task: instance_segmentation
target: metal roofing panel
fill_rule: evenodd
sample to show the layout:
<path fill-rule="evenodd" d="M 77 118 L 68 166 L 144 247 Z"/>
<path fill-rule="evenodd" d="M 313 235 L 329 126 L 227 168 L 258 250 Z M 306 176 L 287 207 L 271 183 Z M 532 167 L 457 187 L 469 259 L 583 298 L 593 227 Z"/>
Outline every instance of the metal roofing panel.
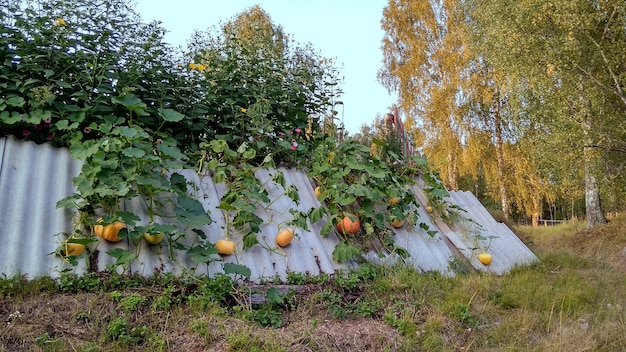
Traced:
<path fill-rule="evenodd" d="M 507 272 L 515 266 L 528 264 L 539 260 L 534 254 L 506 225 L 495 220 L 472 193 L 467 191 L 450 192 L 449 202 L 455 204 L 466 211 L 462 214 L 466 220 L 455 223 L 452 228 L 465 232 L 461 236 L 465 246 L 464 251 L 469 254 L 469 258 L 474 267 L 479 270 L 502 274 Z M 487 266 L 482 265 L 476 258 L 477 254 L 487 247 L 493 258 L 491 265 Z M 472 236 L 472 232 L 479 233 L 484 239 L 477 240 Z"/>
<path fill-rule="evenodd" d="M 80 172 L 82 162 L 70 159 L 68 150 L 9 138 L 0 138 L 0 234 L 4 245 L 0 247 L 0 273 L 6 275 L 25 274 L 29 278 L 45 275 L 58 276 L 59 270 L 69 267 L 59 257 L 50 255 L 62 240 L 52 235 L 72 231 L 70 211 L 55 208 L 57 201 L 73 193 L 72 178 Z M 118 248 L 128 250 L 137 256 L 130 266 L 130 272 L 147 275 L 157 272 L 204 274 L 212 275 L 223 271 L 222 264 L 230 262 L 241 264 L 250 268 L 253 281 L 277 276 L 285 280 L 288 271 L 312 274 L 333 273 L 339 269 L 353 267 L 355 263 L 338 263 L 332 260 L 332 253 L 340 238 L 333 232 L 326 236 L 320 235 L 325 218 L 313 224 L 308 223 L 308 230 L 296 229 L 297 238 L 287 247 L 270 251 L 258 245 L 242 251 L 241 234 L 232 234 L 237 244 L 236 254 L 206 265 L 194 263 L 186 252 L 171 248 L 166 239 L 162 246 L 149 246 L 142 240 L 137 248 L 127 239 L 117 243 L 102 241 L 97 244 L 96 262 L 98 270 L 107 270 L 116 260 L 106 252 Z M 396 245 L 406 249 L 410 255 L 405 261 L 421 271 L 438 271 L 446 275 L 453 275 L 448 264 L 456 257 L 462 257 L 479 270 L 486 270 L 475 258 L 472 239 L 466 235 L 464 226 L 476 226 L 470 222 L 450 226 L 425 211 L 426 199 L 420 186 L 410 187 L 424 206 L 417 209 L 419 220 L 438 232 L 432 237 L 419 227 L 394 229 Z M 264 183 L 271 200 L 270 207 L 259 206 L 257 214 L 264 220 L 258 237 L 259 241 L 273 247 L 278 229 L 292 219 L 290 208 L 305 212 L 320 206 L 310 180 L 304 172 L 297 169 L 258 169 L 255 175 Z M 499 234 L 491 243 L 490 251 L 494 256 L 494 261 L 489 270 L 500 275 L 514 265 L 536 260 L 531 251 L 505 226 L 496 222 L 470 192 L 452 192 L 449 201 L 467 210 L 466 216 L 482 226 L 481 231 Z M 224 236 L 226 225 L 224 212 L 217 207 L 226 189 L 224 184 L 215 184 L 209 175 L 199 175 L 191 170 L 180 171 L 190 184 L 189 192 L 195 196 L 209 213 L 214 222 L 199 229 L 206 235 L 206 241 L 191 231 L 180 241 L 189 247 L 207 241 L 213 243 Z M 121 203 L 121 209 L 139 215 L 142 225 L 149 222 L 147 205 L 138 197 Z M 272 174 L 282 172 L 286 187 L 293 186 L 298 190 L 300 201 L 295 202 L 285 195 L 283 187 L 271 181 Z M 389 263 L 396 261 L 398 256 L 381 257 L 369 252 L 367 256 L 370 261 Z M 80 274 L 88 270 L 82 260 L 74 270 Z M 162 223 L 173 223 L 171 219 L 155 217 L 155 221 Z"/>
<path fill-rule="evenodd" d="M 20 142 L 12 137 L 0 138 L 0 237 L 2 241 L 0 248 L 0 273 L 10 276 L 23 274 L 32 277 L 47 275 L 56 276 L 63 263 L 62 259 L 48 255 L 57 248 L 57 241 L 53 235 L 72 230 L 71 221 L 71 213 L 65 210 L 56 208 L 56 202 L 73 193 L 72 178 L 79 173 L 82 164 L 70 158 L 68 150 L 55 148 L 48 144 L 37 145 L 31 142 Z"/>

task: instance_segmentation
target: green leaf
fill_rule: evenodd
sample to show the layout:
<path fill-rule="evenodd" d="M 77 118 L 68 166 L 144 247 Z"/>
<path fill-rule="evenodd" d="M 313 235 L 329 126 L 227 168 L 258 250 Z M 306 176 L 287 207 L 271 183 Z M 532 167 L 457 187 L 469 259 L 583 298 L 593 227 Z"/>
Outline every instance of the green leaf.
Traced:
<path fill-rule="evenodd" d="M 133 213 L 129 212 L 122 211 L 118 211 L 115 213 L 115 217 L 116 217 L 126 224 L 132 226 L 138 222 L 141 221 L 141 218 Z"/>
<path fill-rule="evenodd" d="M 133 112 L 140 116 L 150 116 L 145 110 L 147 107 L 145 103 L 144 103 L 137 97 L 131 93 L 127 93 L 119 97 L 113 97 L 111 100 L 113 103 L 120 104 L 127 108 L 128 110 Z"/>
<path fill-rule="evenodd" d="M 34 124 L 39 124 L 43 121 L 47 119 L 52 117 L 52 112 L 48 110 L 43 110 L 37 109 L 39 110 L 31 110 L 29 114 L 29 118 L 25 120 L 26 122 Z"/>
<path fill-rule="evenodd" d="M 360 250 L 352 244 L 342 241 L 336 245 L 335 249 L 333 252 L 333 260 L 340 262 L 345 262 L 360 254 Z"/>
<path fill-rule="evenodd" d="M 449 192 L 444 188 L 440 187 L 435 187 L 437 188 L 431 188 L 428 192 L 435 197 L 439 198 L 443 198 L 449 196 Z"/>
<path fill-rule="evenodd" d="M 207 213 L 204 208 L 202 204 L 196 199 L 188 197 L 178 197 L 178 206 L 177 211 L 181 211 L 181 214 L 192 215 L 206 215 Z"/>
<path fill-rule="evenodd" d="M 178 122 L 184 119 L 185 117 L 186 116 L 172 109 L 164 109 L 160 108 L 159 110 L 158 108 L 159 116 L 161 116 L 165 121 L 172 122 Z"/>
<path fill-rule="evenodd" d="M 331 221 L 327 221 L 323 226 L 321 230 L 320 231 L 320 235 L 322 236 L 326 236 L 330 233 L 333 228 L 334 227 L 332 222 Z"/>
<path fill-rule="evenodd" d="M 382 147 L 387 146 L 389 144 L 384 141 L 377 138 L 372 138 L 372 143 L 374 143 L 374 144 Z"/>
<path fill-rule="evenodd" d="M 129 139 L 132 139 L 139 134 L 139 130 L 135 128 L 126 126 L 122 126 L 118 128 L 117 128 L 115 132 L 120 134 L 123 137 L 125 137 Z"/>
<path fill-rule="evenodd" d="M 56 122 L 55 126 L 60 130 L 74 130 L 78 128 L 79 124 L 78 122 L 73 122 L 70 126 L 69 121 L 70 120 L 61 120 L 57 122 Z"/>
<path fill-rule="evenodd" d="M 251 270 L 247 267 L 243 265 L 240 265 L 232 263 L 225 263 L 224 266 L 224 272 L 227 274 L 235 274 L 240 275 L 248 279 L 251 277 Z"/>
<path fill-rule="evenodd" d="M 247 233 L 243 238 L 243 248 L 246 249 L 250 248 L 259 243 L 257 236 L 255 232 L 249 232 L 251 233 Z"/>
<path fill-rule="evenodd" d="M 224 170 L 217 170 L 213 178 L 213 179 L 216 184 L 224 183 L 226 181 L 227 177 L 227 176 Z"/>
<path fill-rule="evenodd" d="M 20 107 L 24 105 L 26 101 L 21 97 L 17 96 L 12 96 L 5 100 L 6 104 L 10 106 L 16 107 Z"/>
<path fill-rule="evenodd" d="M 324 217 L 325 213 L 325 209 L 323 207 L 320 207 L 316 208 L 311 208 L 311 210 L 309 212 L 309 217 L 310 221 L 312 224 L 318 221 Z"/>
<path fill-rule="evenodd" d="M 267 290 L 266 295 L 266 299 L 268 303 L 273 304 L 283 304 L 283 298 L 275 287 L 272 287 Z"/>
<path fill-rule="evenodd" d="M 116 248 L 108 251 L 106 253 L 110 256 L 117 259 L 116 260 L 115 265 L 123 265 L 134 259 L 135 255 L 127 250 L 125 250 L 120 248 Z"/>
<path fill-rule="evenodd" d="M 294 202 L 298 203 L 300 201 L 298 189 L 293 185 L 290 185 L 286 190 L 285 192 L 289 198 L 291 198 Z"/>
<path fill-rule="evenodd" d="M 140 185 L 145 186 L 149 186 L 155 189 L 162 189 L 164 185 L 161 181 L 163 180 L 159 177 L 157 178 L 153 177 L 141 176 L 137 176 L 136 179 L 137 184 Z"/>
<path fill-rule="evenodd" d="M 275 163 L 271 155 L 272 154 L 267 154 L 269 155 L 266 155 L 262 163 L 262 165 L 264 165 L 267 167 L 275 168 Z"/>
<path fill-rule="evenodd" d="M 279 171 L 276 171 L 272 176 L 272 181 L 280 185 L 284 188 L 285 186 L 285 178 L 283 172 Z"/>
<path fill-rule="evenodd" d="M 187 188 L 187 182 L 186 178 L 182 175 L 178 173 L 173 173 L 170 177 L 170 187 L 177 191 L 177 192 L 182 193 L 186 192 Z"/>
<path fill-rule="evenodd" d="M 191 259 L 194 263 L 201 264 L 209 263 L 218 260 L 213 256 L 218 253 L 217 249 L 211 245 L 199 245 L 193 247 L 188 250 L 188 254 L 191 254 Z"/>
<path fill-rule="evenodd" d="M 248 160 L 255 158 L 256 154 L 256 150 L 249 148 L 251 149 L 248 149 L 242 153 L 243 158 L 247 159 Z"/>
<path fill-rule="evenodd" d="M 224 150 L 228 148 L 228 145 L 226 141 L 222 140 L 212 140 L 210 143 L 211 148 L 212 148 L 215 153 L 220 153 L 224 151 Z"/>
<path fill-rule="evenodd" d="M 212 218 L 205 214 L 204 215 L 200 215 L 192 216 L 188 217 L 178 218 L 180 222 L 187 226 L 191 228 L 195 228 L 211 224 L 212 222 Z"/>
<path fill-rule="evenodd" d="M 82 198 L 81 196 L 77 194 L 73 194 L 60 200 L 56 202 L 56 208 L 77 208 L 78 204 L 78 202 L 83 199 Z"/>
<path fill-rule="evenodd" d="M 187 156 L 182 153 L 178 148 L 164 145 L 165 144 L 160 144 L 158 145 L 157 146 L 157 150 L 167 156 L 175 159 L 186 160 Z"/>
<path fill-rule="evenodd" d="M 129 157 L 138 158 L 142 158 L 147 153 L 143 150 L 138 148 L 133 147 L 129 147 L 124 149 L 123 149 L 122 153 L 127 156 Z"/>
<path fill-rule="evenodd" d="M 99 143 L 95 140 L 88 140 L 81 143 L 81 142 L 72 143 L 69 148 L 71 157 L 78 160 L 85 160 L 89 157 L 93 155 L 97 152 L 99 148 Z"/>

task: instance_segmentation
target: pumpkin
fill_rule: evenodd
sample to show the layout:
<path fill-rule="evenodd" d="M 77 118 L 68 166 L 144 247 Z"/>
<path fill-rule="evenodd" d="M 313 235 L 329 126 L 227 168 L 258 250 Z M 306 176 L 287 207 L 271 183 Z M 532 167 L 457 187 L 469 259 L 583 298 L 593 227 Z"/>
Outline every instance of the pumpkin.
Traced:
<path fill-rule="evenodd" d="M 84 251 L 85 249 L 85 245 L 78 243 L 72 243 L 64 242 L 62 251 L 62 255 L 65 256 L 77 256 L 81 255 Z"/>
<path fill-rule="evenodd" d="M 336 225 L 337 230 L 341 234 L 351 235 L 357 233 L 360 228 L 360 221 L 356 215 L 352 214 L 346 214 L 343 219 L 339 221 Z M 353 222 L 350 217 L 354 218 Z"/>
<path fill-rule="evenodd" d="M 482 264 L 486 265 L 486 266 L 491 264 L 493 258 L 492 255 L 486 252 L 483 252 L 478 255 L 478 259 Z"/>
<path fill-rule="evenodd" d="M 399 228 L 403 226 L 404 222 L 402 220 L 395 218 L 391 221 L 391 225 L 395 228 Z"/>
<path fill-rule="evenodd" d="M 398 204 L 399 200 L 399 198 L 397 197 L 394 197 L 390 198 L 388 202 L 389 202 L 390 205 L 394 205 Z"/>
<path fill-rule="evenodd" d="M 118 236 L 120 230 L 126 227 L 125 223 L 118 221 L 113 223 L 105 226 L 101 225 L 94 225 L 94 232 L 100 237 L 108 241 L 113 242 L 118 242 L 122 240 Z M 104 222 L 102 218 L 101 218 L 96 221 L 100 222 Z"/>
<path fill-rule="evenodd" d="M 321 191 L 321 187 L 319 186 L 317 186 L 314 191 L 316 198 L 319 198 L 320 197 L 322 193 Z"/>
<path fill-rule="evenodd" d="M 229 239 L 221 239 L 216 242 L 215 247 L 218 251 L 219 254 L 226 255 L 230 255 L 234 253 L 236 247 L 235 242 Z"/>
<path fill-rule="evenodd" d="M 152 234 L 148 233 L 144 233 L 144 235 L 143 236 L 146 242 L 151 245 L 155 245 L 161 243 L 163 240 L 165 236 L 163 233 Z"/>
<path fill-rule="evenodd" d="M 434 210 L 430 205 L 426 207 L 427 212 L 431 214 L 432 214 Z"/>
<path fill-rule="evenodd" d="M 288 228 L 280 231 L 276 237 L 276 244 L 281 247 L 283 247 L 289 245 L 292 241 L 294 237 L 294 232 L 292 229 Z"/>

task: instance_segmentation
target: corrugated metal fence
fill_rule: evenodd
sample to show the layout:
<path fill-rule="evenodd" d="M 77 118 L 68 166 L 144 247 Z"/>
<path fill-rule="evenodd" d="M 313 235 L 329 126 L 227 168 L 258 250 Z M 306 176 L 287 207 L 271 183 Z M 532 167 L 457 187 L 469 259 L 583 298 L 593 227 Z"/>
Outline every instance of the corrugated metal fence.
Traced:
<path fill-rule="evenodd" d="M 55 208 L 57 201 L 73 193 L 72 178 L 80 172 L 81 162 L 71 159 L 67 150 L 17 140 L 10 137 L 0 139 L 0 274 L 11 276 L 19 274 L 31 278 L 47 275 L 57 278 L 61 270 L 70 268 L 80 274 L 87 271 L 85 261 L 80 261 L 77 267 L 71 267 L 59 257 L 52 254 L 64 238 L 55 234 L 72 231 L 72 215 L 69 211 Z M 394 229 L 396 243 L 411 255 L 406 261 L 421 271 L 438 271 L 445 275 L 454 275 L 452 262 L 461 262 L 479 270 L 503 274 L 515 266 L 528 264 L 538 259 L 504 224 L 497 223 L 470 192 L 451 192 L 448 202 L 465 210 L 464 217 L 471 220 L 459 221 L 451 225 L 426 212 L 427 199 L 419 183 L 411 188 L 422 205 L 418 210 L 420 221 L 437 232 L 435 236 L 428 235 L 421 227 Z M 223 271 L 223 263 L 232 262 L 247 266 L 252 271 L 251 280 L 278 277 L 285 279 L 289 272 L 315 274 L 328 273 L 357 265 L 353 263 L 340 264 L 332 260 L 332 252 L 339 240 L 335 233 L 320 237 L 320 232 L 325 220 L 309 225 L 309 231 L 297 230 L 298 238 L 282 251 L 270 251 L 258 245 L 246 250 L 239 248 L 234 255 L 208 265 L 193 263 L 186 252 L 174 250 L 170 253 L 168 246 L 147 246 L 142 240 L 138 249 L 128 239 L 118 243 L 98 242 L 95 264 L 98 270 L 106 270 L 116 259 L 106 254 L 110 249 L 123 248 L 138 255 L 128 269 L 135 274 L 150 275 L 156 271 L 173 273 L 212 274 Z M 267 188 L 273 203 L 269 209 L 259 209 L 258 215 L 265 221 L 258 236 L 260 242 L 273 243 L 279 224 L 292 219 L 288 209 L 295 207 L 304 212 L 320 205 L 307 175 L 297 170 L 279 169 L 285 176 L 286 186 L 293 185 L 299 192 L 300 200 L 299 205 L 283 195 L 282 187 L 269 181 Z M 208 240 L 213 243 L 223 236 L 225 223 L 222 211 L 216 208 L 225 189 L 223 184 L 215 184 L 209 176 L 200 177 L 193 171 L 182 172 L 187 179 L 195 185 L 196 195 L 213 219 L 213 223 L 202 228 Z M 147 222 L 147 210 L 141 201 L 134 199 L 123 204 L 123 210 L 133 212 Z M 494 256 L 493 263 L 487 268 L 477 261 L 478 248 L 487 247 Z M 272 170 L 261 170 L 255 175 L 262 180 L 270 179 Z M 195 233 L 190 232 L 185 239 L 187 246 L 200 240 Z M 396 258 L 379 258 L 371 252 L 367 257 L 373 261 L 393 262 Z M 476 232 L 488 240 L 477 241 Z"/>

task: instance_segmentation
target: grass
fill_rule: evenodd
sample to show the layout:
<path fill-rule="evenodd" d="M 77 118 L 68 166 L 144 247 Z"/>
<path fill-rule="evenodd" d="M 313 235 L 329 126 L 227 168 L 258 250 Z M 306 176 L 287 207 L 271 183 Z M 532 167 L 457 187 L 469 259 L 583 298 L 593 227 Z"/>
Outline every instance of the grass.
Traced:
<path fill-rule="evenodd" d="M 509 274 L 498 276 L 482 273 L 470 273 L 451 278 L 434 273 L 421 273 L 406 267 L 385 268 L 369 266 L 339 275 L 314 277 L 293 273 L 287 279 L 294 289 L 279 294 L 275 289 L 264 304 L 247 300 L 251 292 L 224 276 L 198 281 L 166 275 L 149 278 L 113 276 L 102 274 L 80 277 L 67 276 L 58 281 L 42 278 L 28 282 L 18 277 L 0 279 L 0 350 L 11 351 L 306 351 L 622 351 L 626 343 L 626 258 L 623 253 L 626 243 L 626 217 L 613 218 L 610 224 L 593 230 L 586 230 L 583 222 L 535 229 L 522 227 L 514 229 L 540 259 L 537 264 L 513 269 Z M 271 288 L 278 283 L 267 282 L 264 287 Z"/>

